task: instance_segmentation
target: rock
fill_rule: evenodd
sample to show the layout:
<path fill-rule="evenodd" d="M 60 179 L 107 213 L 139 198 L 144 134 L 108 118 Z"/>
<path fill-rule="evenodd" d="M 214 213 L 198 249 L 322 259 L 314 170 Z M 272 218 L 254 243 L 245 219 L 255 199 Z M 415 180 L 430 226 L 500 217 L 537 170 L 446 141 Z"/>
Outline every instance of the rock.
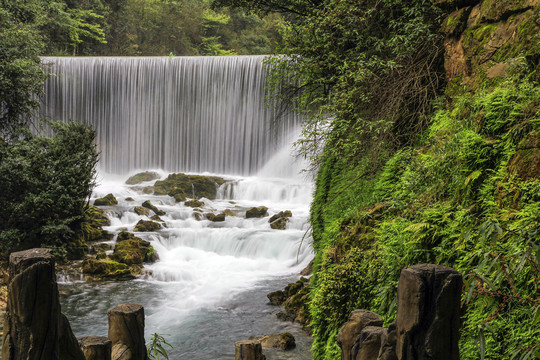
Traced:
<path fill-rule="evenodd" d="M 401 273 L 398 285 L 398 304 L 396 321 L 397 333 L 396 355 L 399 360 L 425 359 L 450 360 L 459 360 L 459 349 L 458 345 L 460 322 L 460 302 L 462 287 L 462 277 L 460 273 L 449 267 L 430 264 L 422 264 L 403 269 Z"/>
<path fill-rule="evenodd" d="M 285 210 L 287 211 L 282 211 L 276 214 L 275 214 L 271 217 L 270 218 L 268 222 L 271 223 L 281 218 L 287 218 L 292 217 L 292 212 L 289 210 Z"/>
<path fill-rule="evenodd" d="M 265 360 L 266 358 L 262 352 L 262 347 L 260 341 L 256 340 L 242 340 L 244 341 L 239 341 L 235 343 L 235 360 Z"/>
<path fill-rule="evenodd" d="M 146 220 L 139 220 L 139 222 L 135 225 L 134 230 L 136 232 L 150 232 L 158 230 L 162 227 L 160 223 L 152 221 Z"/>
<path fill-rule="evenodd" d="M 383 330 L 381 341 L 381 346 L 378 359 L 376 360 L 397 360 L 396 352 L 396 348 L 397 334 L 395 322 L 394 322 L 389 325 L 389 327 L 384 329 Z"/>
<path fill-rule="evenodd" d="M 78 346 L 73 347 L 74 336 L 67 320 L 60 312 L 59 296 L 56 280 L 54 258 L 49 249 L 32 249 L 15 253 L 10 254 L 9 271 L 8 298 L 4 321 L 2 347 L 2 359 L 27 359 L 31 360 L 46 359 L 84 360 L 84 356 Z"/>
<path fill-rule="evenodd" d="M 143 202 L 142 207 L 152 210 L 155 214 L 161 216 L 166 214 L 164 211 L 160 210 L 152 204 L 151 203 L 151 202 L 147 200 L 148 201 Z"/>
<path fill-rule="evenodd" d="M 146 171 L 146 172 L 139 173 L 134 175 L 127 179 L 125 183 L 129 185 L 135 185 L 144 182 L 155 180 L 160 178 L 159 174 L 155 172 Z"/>
<path fill-rule="evenodd" d="M 159 215 L 152 215 L 154 216 L 150 217 L 151 220 L 159 222 L 165 222 L 164 219 L 163 221 Z"/>
<path fill-rule="evenodd" d="M 89 245 L 89 253 L 92 254 L 97 254 L 103 252 L 110 251 L 108 250 L 113 250 L 114 247 L 113 244 L 100 242 L 102 243 L 93 243 Z"/>
<path fill-rule="evenodd" d="M 213 222 L 221 222 L 225 221 L 225 217 L 226 217 L 224 213 L 221 213 L 216 215 L 212 213 L 207 213 L 205 215 L 207 219 Z"/>
<path fill-rule="evenodd" d="M 224 215 L 227 216 L 237 216 L 236 212 L 232 211 L 234 210 L 229 209 L 225 209 L 223 212 Z"/>
<path fill-rule="evenodd" d="M 134 211 L 137 215 L 144 216 L 149 216 L 150 212 L 150 210 L 146 208 L 138 206 L 135 206 Z"/>
<path fill-rule="evenodd" d="M 112 193 L 109 194 L 105 196 L 106 197 L 96 199 L 94 202 L 94 206 L 111 206 L 119 204 L 117 200 Z"/>
<path fill-rule="evenodd" d="M 300 273 L 300 275 L 307 276 L 311 274 L 313 270 L 313 259 Z"/>
<path fill-rule="evenodd" d="M 377 360 L 380 352 L 383 333 L 384 329 L 378 326 L 367 326 L 362 329 L 360 333 L 357 337 L 353 346 L 351 350 L 352 359 L 359 360 Z"/>
<path fill-rule="evenodd" d="M 131 197 L 127 197 L 126 196 L 125 201 L 130 202 L 136 201 Z"/>
<path fill-rule="evenodd" d="M 290 350 L 296 347 L 295 339 L 293 335 L 286 331 L 285 333 L 265 335 L 255 339 L 260 341 L 262 348 L 267 348 L 285 350 Z"/>
<path fill-rule="evenodd" d="M 285 217 L 281 217 L 270 223 L 270 227 L 275 230 L 285 230 L 288 220 L 289 219 Z"/>
<path fill-rule="evenodd" d="M 154 253 L 154 249 L 150 246 L 150 242 L 143 240 L 136 237 L 133 239 L 117 242 L 113 254 L 110 255 L 110 258 L 114 261 L 128 265 L 142 265 L 144 260 L 147 259 L 147 255 L 151 252 Z"/>
<path fill-rule="evenodd" d="M 283 321 L 287 321 L 294 322 L 295 318 L 295 316 L 286 312 L 282 311 L 281 311 L 276 314 L 276 315 L 279 320 Z"/>
<path fill-rule="evenodd" d="M 111 261 L 106 259 L 102 260 L 98 260 L 93 258 L 88 258 L 83 261 L 83 273 L 88 275 L 92 275 L 94 279 L 99 280 L 103 279 L 112 280 L 126 280 L 134 278 L 131 274 L 127 265 L 122 263 Z"/>
<path fill-rule="evenodd" d="M 183 202 L 185 203 L 184 204 L 184 205 L 189 207 L 196 208 L 202 207 L 204 206 L 204 202 L 194 199 Z"/>
<path fill-rule="evenodd" d="M 340 328 L 337 338 L 338 345 L 342 350 L 342 360 L 356 360 L 356 355 L 355 351 L 358 349 L 353 349 L 357 338 L 365 327 L 370 326 L 381 327 L 383 324 L 383 320 L 379 315 L 367 310 L 359 309 L 361 310 L 354 310 L 351 314 L 348 321 Z"/>
<path fill-rule="evenodd" d="M 106 259 L 107 257 L 107 256 L 106 252 L 100 252 L 96 254 L 95 258 L 98 260 Z"/>
<path fill-rule="evenodd" d="M 197 212 L 193 212 L 193 214 L 192 214 L 195 219 L 195 220 L 200 221 L 202 219 L 202 215 L 201 214 Z"/>
<path fill-rule="evenodd" d="M 520 142 L 514 155 L 511 159 L 508 165 L 509 172 L 517 174 L 520 178 L 525 180 L 532 179 L 540 179 L 540 131 L 532 131 Z"/>
<path fill-rule="evenodd" d="M 143 188 L 143 193 L 149 195 L 154 193 L 154 188 L 151 186 L 147 186 Z"/>
<path fill-rule="evenodd" d="M 111 360 L 112 341 L 106 337 L 92 336 L 89 336 L 78 339 L 79 345 L 82 350 L 86 360 Z"/>
<path fill-rule="evenodd" d="M 108 321 L 109 325 L 108 336 L 112 343 L 112 359 L 141 360 L 147 360 L 147 355 L 144 337 L 144 330 L 145 324 L 144 309 L 141 305 L 135 304 L 122 304 L 108 311 Z"/>
<path fill-rule="evenodd" d="M 217 194 L 217 187 L 225 183 L 224 178 L 212 176 L 188 175 L 179 173 L 177 174 L 170 174 L 165 180 L 157 181 L 154 185 L 154 194 L 159 195 L 168 195 L 174 197 L 177 202 L 181 201 L 185 201 L 186 197 L 192 197 L 198 199 L 204 197 L 212 200 L 216 198 Z"/>
<path fill-rule="evenodd" d="M 286 299 L 284 292 L 280 290 L 272 292 L 268 294 L 267 295 L 267 296 L 270 302 L 270 304 L 278 306 L 282 304 Z"/>
<path fill-rule="evenodd" d="M 260 207 L 253 207 L 247 210 L 246 214 L 246 218 L 261 218 L 267 216 L 268 216 L 267 209 L 268 211 L 268 208 L 263 206 L 258 206 Z"/>

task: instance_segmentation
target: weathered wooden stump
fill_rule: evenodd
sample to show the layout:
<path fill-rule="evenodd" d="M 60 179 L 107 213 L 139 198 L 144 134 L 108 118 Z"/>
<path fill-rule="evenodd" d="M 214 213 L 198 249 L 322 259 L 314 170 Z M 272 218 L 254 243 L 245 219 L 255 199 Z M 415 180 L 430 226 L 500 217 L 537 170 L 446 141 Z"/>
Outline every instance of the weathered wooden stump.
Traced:
<path fill-rule="evenodd" d="M 2 346 L 2 360 L 40 360 L 45 359 L 58 360 L 84 360 L 84 356 L 75 339 L 68 321 L 61 313 L 58 290 L 56 280 L 54 258 L 49 249 L 32 249 L 24 251 L 12 253 L 10 257 L 9 271 L 8 298 L 5 319 Z"/>
<path fill-rule="evenodd" d="M 109 338 L 105 337 L 92 336 L 88 336 L 79 339 L 78 341 L 81 348 L 84 354 L 86 360 L 111 360 L 112 342 Z"/>
<path fill-rule="evenodd" d="M 145 319 L 144 316 L 144 309 L 141 305 L 135 304 L 122 304 L 108 311 L 108 320 L 109 324 L 108 337 L 112 342 L 112 360 L 147 360 L 147 355 L 144 336 Z"/>
<path fill-rule="evenodd" d="M 400 276 L 398 287 L 398 304 L 396 324 L 397 330 L 397 336 L 396 355 L 399 360 L 422 360 L 426 359 L 449 360 L 459 360 L 459 355 L 460 301 L 462 286 L 462 277 L 460 273 L 449 267 L 430 264 L 422 264 L 403 269 Z"/>
<path fill-rule="evenodd" d="M 383 319 L 378 315 L 370 311 L 360 309 L 358 310 L 354 310 L 351 314 L 348 321 L 342 326 L 338 334 L 337 341 L 338 344 L 342 350 L 342 360 L 357 360 L 358 345 L 355 349 L 354 347 L 358 337 L 364 328 L 368 326 L 383 326 Z"/>
<path fill-rule="evenodd" d="M 262 352 L 262 348 L 261 344 L 259 340 L 242 340 L 244 341 L 239 341 L 235 343 L 235 360 L 265 360 L 266 358 Z"/>

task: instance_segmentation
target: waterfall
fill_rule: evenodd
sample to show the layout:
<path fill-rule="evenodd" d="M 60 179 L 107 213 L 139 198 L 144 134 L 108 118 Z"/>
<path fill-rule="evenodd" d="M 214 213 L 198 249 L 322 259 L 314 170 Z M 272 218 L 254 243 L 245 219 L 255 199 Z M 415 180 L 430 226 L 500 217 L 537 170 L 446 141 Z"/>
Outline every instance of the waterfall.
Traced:
<path fill-rule="evenodd" d="M 285 114 L 273 129 L 270 125 L 278 113 L 265 104 L 266 73 L 262 63 L 264 56 L 239 56 L 231 57 L 44 57 L 42 61 L 54 75 L 46 81 L 41 114 L 54 120 L 77 120 L 96 129 L 98 148 L 101 153 L 100 171 L 111 174 L 126 174 L 138 169 L 162 169 L 166 171 L 205 172 L 240 175 L 255 175 L 283 143 L 300 121 L 295 114 Z"/>

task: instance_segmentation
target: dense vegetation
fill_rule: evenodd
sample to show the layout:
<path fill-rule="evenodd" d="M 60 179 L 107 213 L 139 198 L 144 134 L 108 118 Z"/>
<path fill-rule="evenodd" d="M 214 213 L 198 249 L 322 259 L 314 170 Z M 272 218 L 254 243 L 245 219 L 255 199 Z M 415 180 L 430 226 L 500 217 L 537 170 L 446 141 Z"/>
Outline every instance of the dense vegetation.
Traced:
<path fill-rule="evenodd" d="M 94 143 L 95 133 L 82 125 L 74 123 L 64 124 L 38 121 L 35 112 L 39 104 L 38 97 L 42 91 L 42 84 L 48 74 L 41 66 L 39 56 L 47 43 L 52 41 L 42 30 L 51 27 L 67 30 L 74 42 L 83 34 L 99 38 L 101 33 L 98 28 L 86 24 L 81 17 L 85 12 L 72 13 L 60 2 L 26 1 L 2 1 L 0 9 L 0 88 L 0 227 L 0 252 L 3 260 L 11 251 L 43 246 L 52 248 L 58 256 L 81 256 L 85 251 L 83 224 L 87 210 L 87 201 L 93 188 L 95 169 L 98 156 Z M 45 125 L 52 137 L 35 135 Z M 30 127 L 34 128 L 35 132 L 30 132 Z"/>
<path fill-rule="evenodd" d="M 310 211 L 316 257 L 308 307 L 314 336 L 313 354 L 315 359 L 340 359 L 335 336 L 353 309 L 362 308 L 378 312 L 389 324 L 396 313 L 396 285 L 402 267 L 427 262 L 452 266 L 464 274 L 465 286 L 462 298 L 464 321 L 460 346 L 462 359 L 528 359 L 540 357 L 540 302 L 539 298 L 540 216 L 540 114 L 538 6 L 530 8 L 516 1 L 470 1 L 465 4 L 477 5 L 474 17 L 469 6 L 461 9 L 456 1 L 348 0 L 258 0 L 218 0 L 222 4 L 260 11 L 274 10 L 288 13 L 291 23 L 284 33 L 284 57 L 273 58 L 274 86 L 289 87 L 290 104 L 307 116 L 300 148 L 311 159 L 317 170 L 315 197 Z M 293 81 L 283 84 L 283 74 Z M 450 49 L 444 58 L 444 45 Z"/>

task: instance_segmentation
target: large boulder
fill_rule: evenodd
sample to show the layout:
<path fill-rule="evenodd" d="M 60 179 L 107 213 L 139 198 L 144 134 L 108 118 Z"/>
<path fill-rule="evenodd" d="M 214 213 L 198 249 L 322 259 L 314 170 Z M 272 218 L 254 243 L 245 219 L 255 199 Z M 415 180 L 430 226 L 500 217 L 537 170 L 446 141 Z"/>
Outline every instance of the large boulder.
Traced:
<path fill-rule="evenodd" d="M 113 206 L 118 204 L 118 202 L 117 200 L 112 193 L 109 194 L 105 196 L 106 197 L 96 199 L 94 202 L 94 206 Z"/>
<path fill-rule="evenodd" d="M 125 183 L 129 185 L 134 185 L 149 181 L 155 180 L 160 178 L 160 175 L 155 172 L 148 171 L 140 173 L 134 175 L 127 179 Z"/>
<path fill-rule="evenodd" d="M 247 210 L 246 213 L 246 218 L 261 218 L 267 216 L 268 216 L 267 209 L 268 211 L 268 208 L 263 206 L 258 206 L 260 207 L 253 207 Z"/>
<path fill-rule="evenodd" d="M 145 260 L 149 260 L 149 254 L 155 254 L 154 250 L 148 241 L 143 240 L 137 237 L 133 236 L 133 238 L 117 242 L 113 252 L 110 256 L 111 259 L 117 262 L 126 264 L 127 265 L 142 265 Z"/>
<path fill-rule="evenodd" d="M 354 347 L 357 340 L 363 329 L 367 327 L 380 327 L 384 324 L 382 318 L 377 314 L 367 310 L 360 309 L 358 310 L 354 310 L 351 314 L 348 321 L 340 328 L 337 338 L 337 344 L 342 350 L 342 360 L 357 360 L 358 346 Z M 380 340 L 379 342 L 379 348 L 380 346 Z"/>
<path fill-rule="evenodd" d="M 217 214 L 217 215 L 212 213 L 208 213 L 204 215 L 207 219 L 213 222 L 224 222 L 226 217 L 224 213 Z"/>
<path fill-rule="evenodd" d="M 148 220 L 139 220 L 139 222 L 135 225 L 134 230 L 134 231 L 139 232 L 151 232 L 159 230 L 162 227 L 160 223 Z"/>
<path fill-rule="evenodd" d="M 142 207 L 146 208 L 153 211 L 156 215 L 161 216 L 166 214 L 164 211 L 160 210 L 156 207 L 149 201 L 148 200 L 142 203 Z"/>
<path fill-rule="evenodd" d="M 283 303 L 286 299 L 284 292 L 285 291 L 279 290 L 278 290 L 267 294 L 267 296 L 271 305 L 275 305 L 278 306 L 283 304 Z"/>
<path fill-rule="evenodd" d="M 288 332 L 283 333 L 265 335 L 261 337 L 254 339 L 260 341 L 262 348 L 266 349 L 264 348 L 271 349 L 290 350 L 296 347 L 295 339 L 293 335 Z"/>
<path fill-rule="evenodd" d="M 90 276 L 91 279 L 98 280 L 126 280 L 135 278 L 130 272 L 129 267 L 125 264 L 113 261 L 109 259 L 98 260 L 90 257 L 83 261 L 83 273 Z"/>
<path fill-rule="evenodd" d="M 459 360 L 459 349 L 458 345 L 460 322 L 460 304 L 462 288 L 462 277 L 460 273 L 449 267 L 430 264 L 419 264 L 402 270 L 398 285 L 398 302 L 396 322 L 397 334 L 396 354 L 399 360 L 427 359 L 448 360 Z"/>
<path fill-rule="evenodd" d="M 356 339 L 351 351 L 352 359 L 359 360 L 378 360 L 381 347 L 382 343 L 382 339 L 385 329 L 379 326 L 365 326 L 360 332 Z"/>
<path fill-rule="evenodd" d="M 146 208 L 138 206 L 136 206 L 134 207 L 134 211 L 137 215 L 144 216 L 149 216 L 150 214 L 150 210 Z"/>
<path fill-rule="evenodd" d="M 222 177 L 194 175 L 179 174 L 170 174 L 165 180 L 157 181 L 154 185 L 154 195 L 168 195 L 174 197 L 176 201 L 185 201 L 187 197 L 192 197 L 198 199 L 204 197 L 210 199 L 215 199 L 217 195 L 217 188 L 226 182 Z"/>
<path fill-rule="evenodd" d="M 199 208 L 204 206 L 205 205 L 204 202 L 200 201 L 196 199 L 190 199 L 192 200 L 185 201 L 184 204 L 186 206 L 194 208 Z"/>

